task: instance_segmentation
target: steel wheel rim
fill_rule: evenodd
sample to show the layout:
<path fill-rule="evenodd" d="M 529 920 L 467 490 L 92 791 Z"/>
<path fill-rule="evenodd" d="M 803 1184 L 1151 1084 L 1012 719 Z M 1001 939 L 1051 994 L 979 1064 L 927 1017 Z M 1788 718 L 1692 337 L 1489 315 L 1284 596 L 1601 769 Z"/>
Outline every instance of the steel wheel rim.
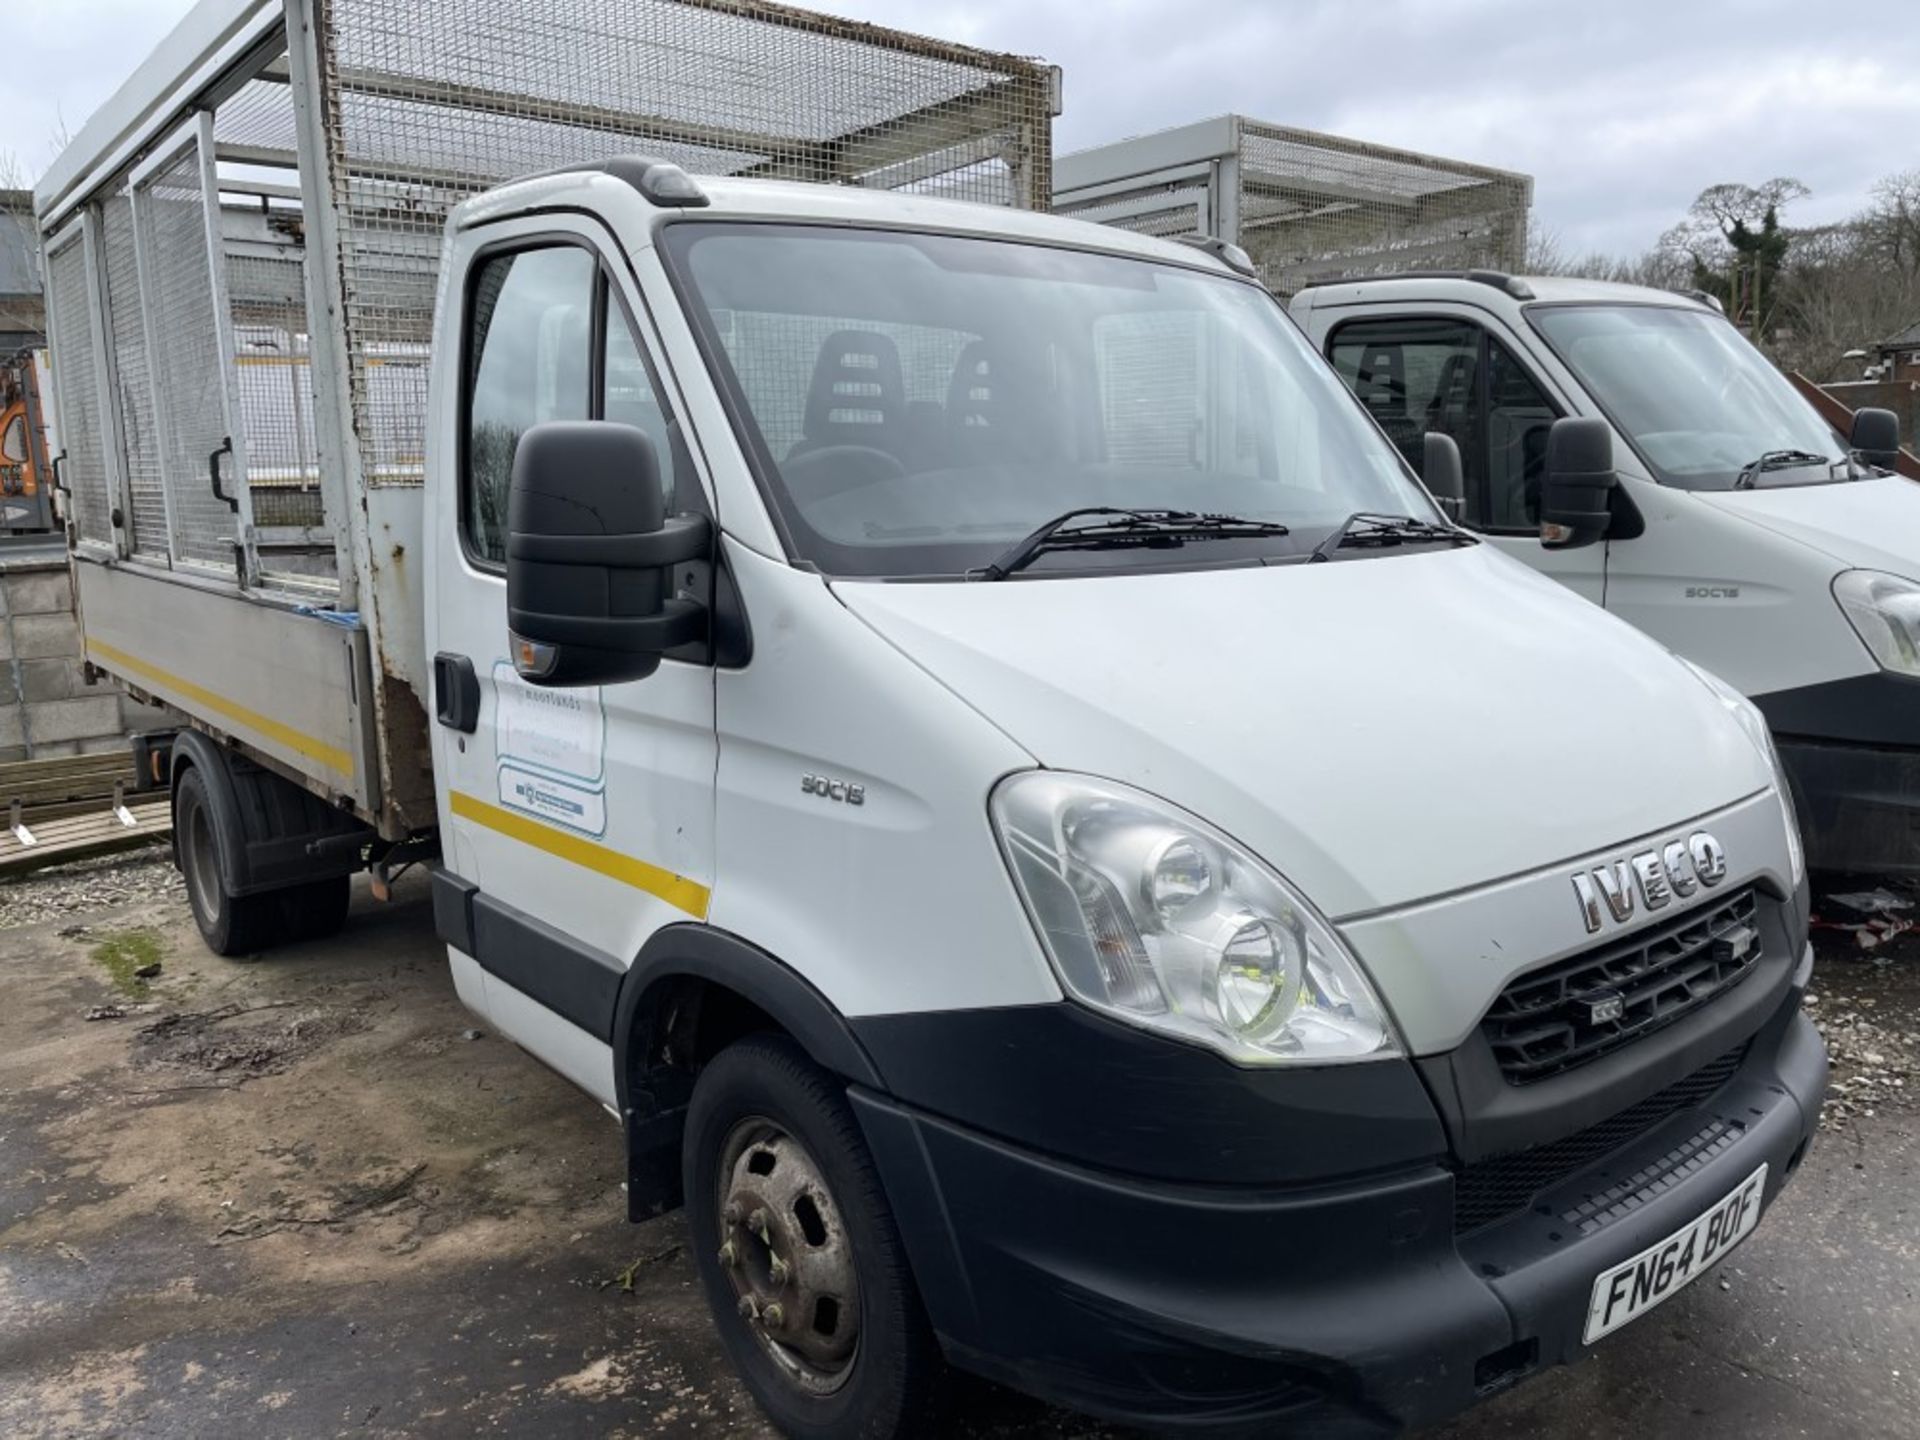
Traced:
<path fill-rule="evenodd" d="M 758 1115 L 738 1122 L 728 1134 L 719 1159 L 717 1222 L 720 1267 L 747 1328 L 784 1377 L 803 1394 L 821 1398 L 838 1392 L 850 1379 L 858 1356 L 860 1323 L 857 1268 L 845 1221 L 817 1163 L 796 1137 L 775 1122 Z"/>

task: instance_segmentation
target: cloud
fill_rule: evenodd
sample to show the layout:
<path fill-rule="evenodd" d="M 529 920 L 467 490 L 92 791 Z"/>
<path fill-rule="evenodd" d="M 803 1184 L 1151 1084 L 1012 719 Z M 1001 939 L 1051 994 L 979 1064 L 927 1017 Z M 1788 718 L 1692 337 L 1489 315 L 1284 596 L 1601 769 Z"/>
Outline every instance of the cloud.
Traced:
<path fill-rule="evenodd" d="M 1559 0 L 1072 0 L 826 0 L 837 13 L 1063 64 L 1067 109 L 1055 132 L 1062 152 L 1227 111 L 1527 172 L 1537 177 L 1535 223 L 1555 231 L 1566 250 L 1640 251 L 1652 242 L 1707 184 L 1794 175 L 1814 190 L 1789 217 L 1803 224 L 1838 218 L 1860 205 L 1875 178 L 1920 162 L 1920 26 L 1913 23 L 1913 0 L 1860 0 L 1841 11 L 1790 0 L 1704 5 L 1678 0 L 1613 0 L 1604 7 Z M 188 7 L 188 0 L 12 0 L 7 23 L 7 65 L 0 83 L 1 147 L 12 146 L 30 171 L 42 170 L 58 117 L 75 130 Z"/>

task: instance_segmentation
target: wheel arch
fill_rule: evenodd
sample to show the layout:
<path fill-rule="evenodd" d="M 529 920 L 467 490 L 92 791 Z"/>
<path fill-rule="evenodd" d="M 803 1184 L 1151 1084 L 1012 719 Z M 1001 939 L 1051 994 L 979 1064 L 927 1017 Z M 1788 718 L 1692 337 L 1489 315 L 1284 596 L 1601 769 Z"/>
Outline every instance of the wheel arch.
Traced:
<path fill-rule="evenodd" d="M 877 1067 L 833 1004 L 798 973 L 770 953 L 729 932 L 696 922 L 665 927 L 651 936 L 621 982 L 611 1031 L 617 1102 L 627 1143 L 629 1214 L 638 1221 L 677 1207 L 681 1201 L 680 1154 L 686 1110 L 700 1067 L 728 1042 L 747 1034 L 774 1030 L 790 1037 L 813 1061 L 849 1082 L 884 1090 Z"/>

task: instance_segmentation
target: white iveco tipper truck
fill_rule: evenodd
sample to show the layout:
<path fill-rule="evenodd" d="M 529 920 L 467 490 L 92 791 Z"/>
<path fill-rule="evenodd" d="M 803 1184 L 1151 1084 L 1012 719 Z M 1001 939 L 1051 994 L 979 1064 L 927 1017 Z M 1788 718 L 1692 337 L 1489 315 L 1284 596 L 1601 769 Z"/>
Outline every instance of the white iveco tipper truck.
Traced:
<path fill-rule="evenodd" d="M 750 116 L 696 147 L 710 99 L 620 88 L 657 72 L 704 79 L 678 31 L 659 41 L 681 72 L 621 50 L 619 36 L 719 13 L 712 66 L 749 94 L 746 19 L 786 47 L 836 37 L 831 23 L 764 6 L 616 2 L 392 8 L 366 0 L 272 8 L 209 0 L 42 184 L 76 581 L 91 662 L 180 711 L 178 735 L 148 753 L 174 795 L 177 851 L 208 944 L 230 954 L 339 923 L 348 872 L 433 854 L 433 912 L 463 1000 L 619 1116 L 634 1219 L 683 1201 L 715 1324 L 760 1404 L 791 1436 L 915 1437 L 947 1363 L 1089 1411 L 1159 1428 L 1297 1422 L 1382 1430 L 1435 1419 L 1597 1344 L 1712 1269 L 1759 1224 L 1811 1141 L 1827 1066 L 1801 1002 L 1811 962 L 1798 835 L 1763 721 L 1736 692 L 1453 524 L 1238 256 L 919 191 L 1027 201 L 1045 194 L 1046 72 L 862 28 L 837 38 L 930 84 L 904 109 L 782 98 L 808 134 L 755 139 Z M 259 437 L 222 428 L 247 335 L 278 335 L 254 356 L 312 415 L 317 516 L 261 518 L 290 466 L 248 463 Z M 1551 432 L 1541 506 L 1579 540 L 1604 516 L 1605 433 L 1574 418 Z M 710 179 L 617 150 L 647 134 L 747 176 Z M 297 188 L 259 179 L 278 133 L 297 161 Z M 242 227 L 219 198 L 246 186 L 271 225 Z M 764 84 L 827 82 L 783 51 Z"/>
<path fill-rule="evenodd" d="M 1886 410 L 1862 410 L 1840 435 L 1718 309 L 1696 298 L 1629 285 L 1473 271 L 1333 281 L 1300 291 L 1291 310 L 1390 436 L 1416 461 L 1429 431 L 1451 436 L 1464 458 L 1463 524 L 1737 686 L 1768 718 L 1795 791 L 1812 863 L 1820 869 L 1920 873 L 1920 486 L 1898 474 L 1898 418 Z M 1540 545 L 1540 492 L 1551 428 L 1561 416 L 1589 416 L 1611 428 L 1618 469 L 1610 483 L 1603 543 L 1571 550 Z"/>

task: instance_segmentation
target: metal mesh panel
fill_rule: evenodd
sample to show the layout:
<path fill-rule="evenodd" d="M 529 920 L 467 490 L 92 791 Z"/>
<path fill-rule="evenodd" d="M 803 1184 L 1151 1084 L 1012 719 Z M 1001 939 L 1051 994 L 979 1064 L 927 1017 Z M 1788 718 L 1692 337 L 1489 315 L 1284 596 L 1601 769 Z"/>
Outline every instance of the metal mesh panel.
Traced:
<path fill-rule="evenodd" d="M 1269 287 L 1282 294 L 1339 274 L 1387 274 L 1410 269 L 1523 268 L 1531 181 L 1525 176 L 1309 132 L 1244 122 L 1241 137 L 1238 241 L 1253 257 Z"/>
<path fill-rule="evenodd" d="M 147 272 L 155 334 L 166 338 L 167 362 L 161 378 L 167 394 L 162 431 L 162 454 L 177 560 L 233 571 L 237 527 L 231 510 L 211 493 L 207 461 L 227 436 L 223 375 L 220 362 L 199 155 L 190 145 L 177 160 L 143 183 L 140 190 L 141 244 L 150 263 Z"/>
<path fill-rule="evenodd" d="M 54 304 L 50 318 L 52 357 L 60 401 L 60 437 L 67 456 L 61 467 L 61 479 L 70 489 L 71 517 L 82 539 L 112 543 L 102 413 L 99 394 L 85 240 L 76 239 L 51 255 L 47 265 Z"/>
<path fill-rule="evenodd" d="M 1040 64 L 746 0 L 324 0 L 322 72 L 328 94 L 357 424 L 370 483 L 417 483 L 422 472 L 419 438 L 440 234 L 449 209 L 480 189 L 530 172 L 638 151 L 676 161 L 692 171 L 877 186 L 976 201 L 1045 209 L 1050 191 L 1051 73 Z M 232 126 L 266 146 L 278 121 L 267 100 L 241 92 Z"/>
<path fill-rule="evenodd" d="M 230 251 L 227 258 L 229 299 L 234 323 L 236 382 L 240 427 L 246 436 L 247 476 L 256 527 L 321 526 L 324 520 L 314 425 L 314 405 L 301 256 L 295 250 L 278 255 Z"/>
<path fill-rule="evenodd" d="M 125 191 L 111 195 L 102 204 L 101 238 L 104 246 L 107 304 L 111 334 L 113 387 L 131 497 L 131 549 L 136 556 L 165 561 L 169 555 L 165 497 L 143 314 L 141 308 L 132 201 Z"/>

